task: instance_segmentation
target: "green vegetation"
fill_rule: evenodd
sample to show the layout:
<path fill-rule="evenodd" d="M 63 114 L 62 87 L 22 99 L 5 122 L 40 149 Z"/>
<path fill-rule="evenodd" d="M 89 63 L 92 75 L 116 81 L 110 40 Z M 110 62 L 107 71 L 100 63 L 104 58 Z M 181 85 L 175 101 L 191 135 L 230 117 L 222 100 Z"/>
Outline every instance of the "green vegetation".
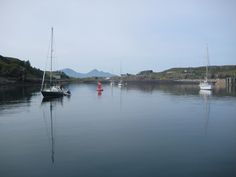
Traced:
<path fill-rule="evenodd" d="M 0 83 L 28 82 L 41 82 L 43 74 L 43 71 L 34 67 L 32 67 L 29 61 L 23 61 L 16 58 L 4 57 L 0 55 Z M 162 72 L 154 72 L 151 70 L 142 71 L 136 75 L 127 74 L 122 76 L 124 80 L 144 81 L 147 80 L 181 80 L 188 79 L 186 80 L 202 79 L 205 77 L 206 69 L 205 67 L 188 67 L 184 68 L 174 68 L 166 70 Z M 209 72 L 208 79 L 222 79 L 228 77 L 236 77 L 236 65 L 227 65 L 225 66 L 209 66 Z M 68 81 L 77 82 L 97 82 L 98 80 L 102 80 L 107 81 L 103 78 L 95 77 L 80 79 L 73 79 L 69 77 L 62 72 L 58 71 L 53 72 L 53 76 L 54 80 L 59 82 L 63 81 L 68 82 Z M 46 72 L 45 81 L 48 82 L 49 80 L 49 72 Z M 113 77 L 113 80 L 119 80 L 119 77 Z"/>
<path fill-rule="evenodd" d="M 43 71 L 34 67 L 32 67 L 29 61 L 23 61 L 16 58 L 6 57 L 4 57 L 0 55 L 0 82 L 4 82 L 8 83 L 9 81 L 14 82 L 41 82 L 42 77 L 43 75 Z M 61 72 L 53 72 L 53 77 L 60 80 L 61 79 L 68 79 L 69 77 L 63 73 Z M 47 71 L 45 79 L 47 80 L 49 78 L 49 74 Z"/>
<path fill-rule="evenodd" d="M 38 78 L 42 78 L 43 72 L 40 70 L 36 68 L 32 67 L 29 61 L 24 61 L 14 58 L 0 56 L 0 75 L 1 77 L 10 78 L 14 78 L 19 81 L 24 81 L 28 79 Z"/>
<path fill-rule="evenodd" d="M 158 74 L 156 75 L 160 77 L 160 79 L 203 79 L 205 76 L 206 72 L 206 68 L 204 67 L 194 67 L 196 68 L 191 67 L 189 68 L 176 68 L 170 69 L 160 73 L 156 73 Z M 230 65 L 232 66 L 211 66 L 207 69 L 209 69 L 208 78 L 211 79 L 220 79 L 234 76 L 236 73 L 236 66 Z"/>
<path fill-rule="evenodd" d="M 162 72 L 153 72 L 152 70 L 142 71 L 136 75 L 128 76 L 127 79 L 132 80 L 177 80 L 190 79 L 188 80 L 195 79 L 203 79 L 205 76 L 206 72 L 206 68 L 204 67 L 189 67 L 185 68 L 174 68 L 166 70 Z M 211 66 L 209 67 L 209 71 L 208 78 L 211 79 L 222 79 L 228 77 L 235 77 L 236 75 L 236 65 L 226 65 L 224 66 Z"/>

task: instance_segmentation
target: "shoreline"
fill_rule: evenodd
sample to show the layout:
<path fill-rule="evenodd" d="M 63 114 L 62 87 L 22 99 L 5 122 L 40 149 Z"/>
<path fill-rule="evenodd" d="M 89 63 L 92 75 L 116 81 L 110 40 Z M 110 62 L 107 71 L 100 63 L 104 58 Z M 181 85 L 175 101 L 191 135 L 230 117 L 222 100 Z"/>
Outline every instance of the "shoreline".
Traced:
<path fill-rule="evenodd" d="M 185 85 L 197 85 L 203 80 L 197 79 L 191 79 L 171 80 L 167 80 L 149 79 L 139 80 L 135 80 L 124 78 L 123 81 L 128 83 L 139 84 L 163 84 L 174 85 L 178 84 Z M 40 85 L 42 81 L 42 79 L 34 78 L 23 81 L 18 80 L 15 78 L 6 78 L 0 77 L 0 85 L 10 85 L 14 84 L 21 85 Z M 110 80 L 107 80 L 103 78 L 95 78 L 91 80 L 91 78 L 87 78 L 89 79 L 78 80 L 78 79 L 59 80 L 58 82 L 63 84 L 72 83 L 96 83 L 99 81 L 100 81 L 105 84 L 108 83 L 110 83 Z M 208 81 L 212 82 L 215 87 L 219 87 L 222 88 L 226 87 L 226 79 L 211 79 Z M 114 80 L 112 81 L 116 82 L 119 82 L 119 79 L 117 78 Z"/>
<path fill-rule="evenodd" d="M 8 78 L 0 77 L 0 85 L 10 85 L 14 84 L 23 85 L 41 85 L 42 81 L 42 79 L 37 78 L 33 78 L 27 79 L 23 81 L 15 78 Z M 57 82 L 63 83 L 61 84 L 73 82 L 73 80 L 60 80 Z"/>

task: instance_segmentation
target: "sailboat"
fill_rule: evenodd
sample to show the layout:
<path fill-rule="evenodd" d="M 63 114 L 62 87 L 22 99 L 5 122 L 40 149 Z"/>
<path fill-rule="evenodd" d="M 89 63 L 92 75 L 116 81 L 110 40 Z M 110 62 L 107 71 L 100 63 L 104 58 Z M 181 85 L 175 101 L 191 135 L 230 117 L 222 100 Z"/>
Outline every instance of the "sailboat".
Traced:
<path fill-rule="evenodd" d="M 110 81 L 110 86 L 114 86 L 115 84 L 113 80 Z"/>
<path fill-rule="evenodd" d="M 206 50 L 207 55 L 206 58 L 207 58 L 206 73 L 205 80 L 200 82 L 199 86 L 201 90 L 212 90 L 212 85 L 208 80 L 208 71 L 209 59 L 208 48 L 208 44 Z"/>
<path fill-rule="evenodd" d="M 110 80 L 110 85 L 112 88 L 115 84 L 114 77 L 112 75 L 109 80 Z M 113 69 L 112 72 L 113 74 Z"/>
<path fill-rule="evenodd" d="M 118 87 L 122 87 L 123 85 L 122 75 L 121 72 L 122 72 L 121 69 L 121 61 L 120 64 L 120 81 L 118 83 Z"/>
<path fill-rule="evenodd" d="M 46 69 L 44 72 L 42 82 L 41 88 L 41 92 L 43 96 L 43 97 L 48 98 L 62 97 L 64 95 L 70 95 L 70 91 L 65 91 L 61 86 L 57 85 L 53 85 L 52 78 L 53 78 L 52 73 L 52 66 L 53 50 L 53 26 L 51 29 L 51 34 L 50 53 L 51 66 L 50 67 L 50 84 L 49 88 L 45 88 L 44 84 Z"/>
<path fill-rule="evenodd" d="M 121 79 L 118 84 L 119 87 L 122 87 L 123 85 L 123 81 Z"/>

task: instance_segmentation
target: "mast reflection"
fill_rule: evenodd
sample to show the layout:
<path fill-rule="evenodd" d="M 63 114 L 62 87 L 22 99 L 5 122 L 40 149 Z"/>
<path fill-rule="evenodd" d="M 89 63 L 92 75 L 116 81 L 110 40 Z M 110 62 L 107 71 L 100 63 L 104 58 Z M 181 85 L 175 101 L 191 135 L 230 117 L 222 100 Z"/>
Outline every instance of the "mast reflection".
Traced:
<path fill-rule="evenodd" d="M 41 104 L 42 105 L 46 107 L 49 105 L 50 119 L 50 133 L 51 149 L 51 160 L 54 165 L 55 159 L 55 142 L 54 133 L 54 129 L 53 122 L 54 124 L 53 113 L 53 108 L 57 106 L 59 103 L 62 107 L 63 105 L 63 97 L 59 98 L 50 98 L 52 99 L 47 98 L 43 98 Z M 45 117 L 45 114 L 44 115 Z"/>
<path fill-rule="evenodd" d="M 208 126 L 210 117 L 210 96 L 212 95 L 212 91 L 210 90 L 200 90 L 199 93 L 201 97 L 202 97 L 204 101 L 205 113 L 205 121 L 206 119 L 205 128 L 205 135 L 207 135 Z"/>

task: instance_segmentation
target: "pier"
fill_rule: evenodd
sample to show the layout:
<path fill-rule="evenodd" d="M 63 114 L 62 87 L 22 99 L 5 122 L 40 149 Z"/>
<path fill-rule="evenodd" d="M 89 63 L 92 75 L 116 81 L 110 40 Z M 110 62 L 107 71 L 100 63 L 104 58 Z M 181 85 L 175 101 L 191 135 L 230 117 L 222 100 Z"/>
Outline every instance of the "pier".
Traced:
<path fill-rule="evenodd" d="M 236 77 L 227 77 L 226 80 L 226 87 L 228 92 L 231 93 L 235 93 L 236 91 Z"/>
<path fill-rule="evenodd" d="M 229 87 L 235 87 L 236 85 L 236 77 L 227 77 L 226 80 L 226 86 Z"/>

